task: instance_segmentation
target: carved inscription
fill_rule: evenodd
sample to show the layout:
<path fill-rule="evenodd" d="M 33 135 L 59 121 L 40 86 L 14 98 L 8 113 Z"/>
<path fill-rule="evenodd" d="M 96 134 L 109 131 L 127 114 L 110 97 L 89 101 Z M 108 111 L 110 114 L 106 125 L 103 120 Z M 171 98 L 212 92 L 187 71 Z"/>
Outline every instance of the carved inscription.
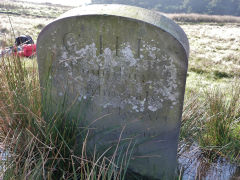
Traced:
<path fill-rule="evenodd" d="M 116 43 L 114 47 L 110 47 L 106 44 L 104 49 L 103 46 L 104 40 L 101 34 L 99 38 L 99 51 L 94 41 L 90 44 L 86 44 L 84 48 L 79 48 L 77 37 L 74 33 L 69 33 L 64 36 L 63 42 L 64 47 L 67 51 L 63 50 L 57 63 L 56 66 L 60 66 L 68 72 L 68 82 L 75 85 L 74 93 L 78 95 L 78 100 L 81 101 L 81 99 L 91 98 L 105 108 L 109 107 L 122 109 L 128 107 L 130 111 L 139 112 L 144 112 L 145 110 L 156 111 L 162 108 L 164 104 L 162 103 L 170 103 L 170 108 L 177 104 L 178 94 L 176 91 L 177 86 L 176 77 L 176 68 L 171 57 L 158 47 L 158 42 L 151 41 L 150 43 L 145 41 L 140 38 L 135 40 L 137 45 L 135 50 L 128 42 L 119 43 L 119 36 L 115 37 Z M 61 79 L 61 77 L 56 77 L 56 79 Z M 59 76 L 58 72 L 55 76 Z"/>
<path fill-rule="evenodd" d="M 74 53 L 75 49 L 76 51 L 78 47 L 78 42 L 75 40 L 77 40 L 77 36 L 73 33 L 69 33 L 65 34 L 65 35 L 63 39 L 63 43 L 66 49 L 69 53 Z"/>

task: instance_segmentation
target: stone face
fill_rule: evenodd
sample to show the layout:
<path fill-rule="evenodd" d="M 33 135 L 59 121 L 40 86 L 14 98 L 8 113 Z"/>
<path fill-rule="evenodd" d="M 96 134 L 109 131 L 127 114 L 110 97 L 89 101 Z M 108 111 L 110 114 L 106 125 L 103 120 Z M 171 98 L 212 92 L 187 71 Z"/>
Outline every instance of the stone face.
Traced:
<path fill-rule="evenodd" d="M 135 7 L 120 5 L 92 5 L 87 7 L 77 8 L 69 11 L 50 24 L 40 33 L 37 43 L 37 54 L 41 87 L 46 88 L 44 82 L 48 79 L 49 68 L 51 71 L 51 82 L 52 86 L 51 93 L 55 104 L 67 93 L 68 104 L 77 101 L 86 104 L 85 119 L 91 130 L 92 139 L 89 143 L 98 146 L 108 146 L 117 141 L 122 130 L 122 138 L 133 138 L 136 143 L 129 168 L 135 172 L 142 175 L 156 178 L 173 176 L 177 163 L 176 158 L 178 137 L 179 133 L 184 95 L 189 49 L 187 37 L 180 27 L 170 20 L 155 12 Z M 100 133 L 109 129 L 115 129 L 107 133 Z"/>

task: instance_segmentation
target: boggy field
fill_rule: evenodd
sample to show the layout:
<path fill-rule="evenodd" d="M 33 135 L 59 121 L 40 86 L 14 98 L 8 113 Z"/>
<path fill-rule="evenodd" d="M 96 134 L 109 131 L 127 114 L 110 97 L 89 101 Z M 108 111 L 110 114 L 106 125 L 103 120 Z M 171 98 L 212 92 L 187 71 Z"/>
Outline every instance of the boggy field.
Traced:
<path fill-rule="evenodd" d="M 176 22 L 184 29 L 189 39 L 190 45 L 190 50 L 189 65 L 181 130 L 179 150 L 179 178 L 188 179 L 192 179 L 196 178 L 203 179 L 235 179 L 239 178 L 240 153 L 240 84 L 239 80 L 240 72 L 240 17 L 227 17 L 215 16 L 211 20 L 211 16 L 204 17 L 195 15 L 166 15 L 172 18 L 181 20 Z M 21 34 L 26 34 L 32 36 L 35 41 L 41 29 L 59 15 L 72 7 L 54 6 L 47 4 L 42 5 L 21 3 L 5 1 L 0 1 L 0 44 L 1 48 L 12 45 L 15 37 Z M 10 86 L 14 83 L 18 83 L 18 81 L 13 79 L 19 77 L 14 75 L 11 80 L 5 75 L 11 70 L 1 63 L 0 80 L 2 86 L 0 89 L 0 111 L 1 129 L 8 127 L 3 122 L 4 118 L 16 118 L 11 114 L 19 113 L 18 104 L 14 105 L 15 101 L 9 101 L 14 96 L 9 92 L 14 92 L 18 86 Z M 23 76 L 38 84 L 38 78 L 30 76 L 36 76 L 37 68 L 36 61 L 36 57 L 30 59 L 22 59 L 25 70 L 30 72 L 29 74 L 23 73 Z M 19 108 L 30 116 L 41 116 L 39 109 L 35 109 L 33 114 L 30 110 L 39 106 L 33 103 L 40 103 L 38 98 L 36 102 L 28 101 L 29 105 L 28 110 Z M 0 144 L 9 143 L 15 144 L 10 141 L 5 141 L 10 137 L 8 133 L 0 132 L 1 140 Z M 33 96 L 32 100 L 39 97 L 40 91 L 37 84 L 32 90 L 34 89 L 34 93 L 29 93 L 29 97 Z M 25 178 L 29 172 L 34 171 L 31 166 L 26 169 L 21 169 L 25 174 Z M 15 170 L 8 172 L 9 177 L 13 174 Z M 16 165 L 10 168 L 17 168 L 17 161 Z M 228 23 L 223 21 L 224 17 Z M 207 18 L 207 22 L 203 21 Z M 27 11 L 22 9 L 27 8 Z"/>
<path fill-rule="evenodd" d="M 239 23 L 194 23 L 178 22 L 180 26 L 184 29 L 189 39 L 190 45 L 190 51 L 188 73 L 185 96 L 184 109 L 182 121 L 182 127 L 180 137 L 183 149 L 179 148 L 179 162 L 183 162 L 185 169 L 183 179 L 192 179 L 195 177 L 202 179 L 237 179 L 240 177 L 239 168 L 240 118 L 239 94 L 240 92 L 239 86 L 240 58 L 240 32 Z M 186 143 L 190 146 L 185 147 Z M 189 149 L 184 148 L 189 147 Z"/>
<path fill-rule="evenodd" d="M 238 78 L 240 74 L 240 33 L 240 23 L 233 24 L 229 23 L 222 24 L 214 23 L 199 23 L 192 24 L 180 23 L 181 27 L 183 28 L 187 35 L 189 39 L 191 51 L 190 50 L 189 67 L 189 75 L 187 83 L 187 87 L 191 89 L 191 88 L 198 87 L 198 84 L 204 87 L 209 86 L 216 84 L 228 85 L 234 78 Z"/>

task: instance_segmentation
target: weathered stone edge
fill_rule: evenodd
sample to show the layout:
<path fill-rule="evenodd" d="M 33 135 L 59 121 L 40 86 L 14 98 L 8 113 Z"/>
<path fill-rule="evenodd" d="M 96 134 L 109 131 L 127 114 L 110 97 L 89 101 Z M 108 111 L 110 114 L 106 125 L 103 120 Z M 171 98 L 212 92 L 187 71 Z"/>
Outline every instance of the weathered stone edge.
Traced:
<path fill-rule="evenodd" d="M 54 21 L 52 23 L 61 19 L 77 16 L 95 15 L 112 16 L 118 16 L 136 20 L 145 22 L 158 27 L 162 29 L 164 31 L 168 33 L 178 40 L 183 47 L 186 53 L 187 57 L 189 57 L 189 44 L 187 36 L 180 26 L 177 24 L 172 20 L 166 17 L 158 12 L 149 10 L 143 8 L 125 5 L 115 4 L 96 4 L 92 5 L 84 6 L 72 9 L 63 14 L 58 18 Z"/>

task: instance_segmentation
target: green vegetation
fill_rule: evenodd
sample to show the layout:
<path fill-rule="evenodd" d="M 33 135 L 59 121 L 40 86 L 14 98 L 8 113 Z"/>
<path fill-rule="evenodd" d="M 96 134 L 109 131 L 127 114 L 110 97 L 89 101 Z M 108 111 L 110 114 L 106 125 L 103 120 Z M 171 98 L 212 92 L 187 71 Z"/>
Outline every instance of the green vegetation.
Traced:
<path fill-rule="evenodd" d="M 240 114 L 240 89 L 239 82 L 232 84 L 231 88 L 226 90 L 218 87 L 204 89 L 201 96 L 199 96 L 199 92 L 192 92 L 188 94 L 185 100 L 185 105 L 183 113 L 182 125 L 181 132 L 181 140 L 189 143 L 198 142 L 200 147 L 207 158 L 214 160 L 220 157 L 224 157 L 230 160 L 235 162 L 240 163 L 240 141 L 239 130 L 240 120 L 239 122 Z"/>
<path fill-rule="evenodd" d="M 206 14 L 225 15 L 229 15 L 240 16 L 240 1 L 236 0 L 232 0 L 228 1 L 224 0 L 200 0 L 202 1 L 196 0 L 171 0 L 165 1 L 167 0 L 147 0 L 149 1 L 141 0 L 93 0 L 93 3 L 104 3 L 104 4 L 108 3 L 125 4 L 138 6 L 150 9 L 154 9 L 162 12 L 169 13 L 193 13 Z"/>
<path fill-rule="evenodd" d="M 205 126 L 207 127 L 203 131 L 202 136 L 200 139 L 200 145 L 204 147 L 210 147 L 215 151 L 217 155 L 226 155 L 233 160 L 239 161 L 240 155 L 239 157 L 240 147 L 240 140 L 239 135 L 235 133 L 237 128 L 239 127 L 240 107 L 240 89 L 239 83 L 232 87 L 230 92 L 223 91 L 219 89 L 213 89 L 206 93 L 206 99 L 208 102 L 206 111 L 208 115 L 207 120 Z"/>
<path fill-rule="evenodd" d="M 186 93 L 182 122 L 181 135 L 181 141 L 185 143 L 190 144 L 194 142 L 198 144 L 204 156 L 212 160 L 215 160 L 220 157 L 224 157 L 229 160 L 240 163 L 240 155 L 239 157 L 240 148 L 239 127 L 240 123 L 239 119 L 240 109 L 239 86 L 240 82 L 236 80 L 239 76 L 240 69 L 239 62 L 240 58 L 239 50 L 236 44 L 239 42 L 239 23 L 224 23 L 219 25 L 218 23 L 199 23 L 189 24 L 185 22 L 181 22 L 180 24 L 187 34 L 190 42 L 190 46 L 191 50 L 190 54 Z"/>

